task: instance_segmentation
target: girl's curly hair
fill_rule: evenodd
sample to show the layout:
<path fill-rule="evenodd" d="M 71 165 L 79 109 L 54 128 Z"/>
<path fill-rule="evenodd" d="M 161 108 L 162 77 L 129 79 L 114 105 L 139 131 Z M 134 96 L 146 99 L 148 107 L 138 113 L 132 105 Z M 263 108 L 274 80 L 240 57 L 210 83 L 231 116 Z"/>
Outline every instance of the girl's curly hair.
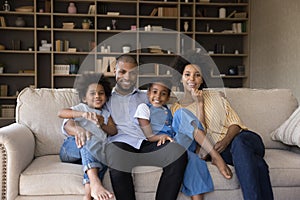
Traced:
<path fill-rule="evenodd" d="M 106 77 L 101 73 L 85 73 L 80 76 L 75 84 L 75 87 L 79 94 L 79 97 L 81 101 L 86 95 L 89 85 L 93 84 L 95 83 L 103 86 L 105 94 L 108 100 L 111 95 L 111 86 L 110 82 L 107 77 Z"/>

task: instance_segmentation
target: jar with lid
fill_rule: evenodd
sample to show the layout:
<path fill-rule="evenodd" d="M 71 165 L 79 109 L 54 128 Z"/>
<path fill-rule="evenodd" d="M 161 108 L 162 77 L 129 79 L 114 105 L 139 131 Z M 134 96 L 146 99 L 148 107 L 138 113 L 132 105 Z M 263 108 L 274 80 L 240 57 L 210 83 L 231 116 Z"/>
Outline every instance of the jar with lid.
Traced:
<path fill-rule="evenodd" d="M 5 1 L 3 6 L 3 10 L 6 11 L 10 11 L 10 3 L 9 5 L 8 1 Z"/>

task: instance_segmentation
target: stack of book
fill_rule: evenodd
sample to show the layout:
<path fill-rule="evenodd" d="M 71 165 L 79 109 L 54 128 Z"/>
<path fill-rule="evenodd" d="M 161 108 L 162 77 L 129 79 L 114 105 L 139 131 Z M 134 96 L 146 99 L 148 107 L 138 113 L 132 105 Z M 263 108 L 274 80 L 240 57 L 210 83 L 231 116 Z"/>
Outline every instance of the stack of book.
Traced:
<path fill-rule="evenodd" d="M 10 104 L 4 105 L 5 104 L 1 105 L 1 116 L 7 118 L 12 118 L 14 117 L 15 109 L 15 105 L 8 105 Z"/>
<path fill-rule="evenodd" d="M 148 49 L 150 53 L 163 53 L 163 52 L 160 46 L 149 46 Z"/>
<path fill-rule="evenodd" d="M 73 22 L 63 22 L 63 29 L 74 29 L 75 25 Z"/>
<path fill-rule="evenodd" d="M 59 75 L 67 75 L 69 74 L 69 70 L 70 66 L 67 64 L 55 64 L 54 67 L 54 74 Z"/>

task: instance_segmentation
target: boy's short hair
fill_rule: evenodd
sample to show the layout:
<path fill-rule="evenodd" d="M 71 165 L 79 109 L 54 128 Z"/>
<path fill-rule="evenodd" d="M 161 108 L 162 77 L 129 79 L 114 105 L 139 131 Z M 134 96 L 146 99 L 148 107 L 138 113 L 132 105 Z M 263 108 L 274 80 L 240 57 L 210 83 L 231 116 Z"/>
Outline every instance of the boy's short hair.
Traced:
<path fill-rule="evenodd" d="M 111 87 L 110 82 L 107 77 L 106 77 L 101 73 L 85 73 L 78 77 L 78 78 L 75 84 L 75 87 L 77 90 L 78 91 L 80 100 L 82 100 L 83 97 L 85 97 L 87 90 L 89 86 L 90 85 L 95 83 L 103 86 L 105 94 L 108 99 L 111 95 Z"/>
<path fill-rule="evenodd" d="M 160 84 L 166 87 L 168 91 L 168 96 L 170 96 L 171 92 L 172 85 L 171 81 L 165 78 L 159 78 L 161 79 L 157 78 L 154 78 L 154 80 L 152 82 L 148 84 L 148 91 L 150 91 L 150 90 L 154 83 L 155 84 Z"/>

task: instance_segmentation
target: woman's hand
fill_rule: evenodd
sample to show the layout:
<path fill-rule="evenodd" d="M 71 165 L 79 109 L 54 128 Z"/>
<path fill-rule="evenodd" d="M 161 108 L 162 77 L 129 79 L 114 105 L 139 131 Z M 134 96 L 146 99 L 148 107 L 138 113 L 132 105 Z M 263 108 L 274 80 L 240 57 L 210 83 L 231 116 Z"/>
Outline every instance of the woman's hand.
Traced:
<path fill-rule="evenodd" d="M 224 139 L 218 142 L 214 145 L 214 149 L 219 153 L 223 152 L 227 147 L 229 145 L 230 141 L 227 141 L 224 137 Z"/>
<path fill-rule="evenodd" d="M 160 138 L 159 139 L 157 143 L 157 146 L 159 146 L 163 144 L 168 140 L 171 142 L 175 141 L 169 136 L 165 134 L 160 134 L 162 135 L 156 135 Z"/>
<path fill-rule="evenodd" d="M 203 91 L 201 90 L 195 89 L 191 91 L 192 97 L 195 102 L 202 103 L 204 102 L 203 93 Z"/>

